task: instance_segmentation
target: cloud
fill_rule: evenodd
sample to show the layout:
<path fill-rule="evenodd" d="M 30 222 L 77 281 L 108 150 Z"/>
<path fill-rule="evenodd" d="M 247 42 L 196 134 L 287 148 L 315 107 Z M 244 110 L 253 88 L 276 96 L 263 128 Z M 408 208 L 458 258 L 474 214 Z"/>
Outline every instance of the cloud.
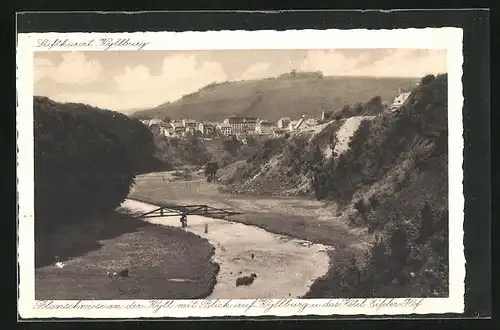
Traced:
<path fill-rule="evenodd" d="M 298 68 L 301 71 L 322 71 L 325 76 L 354 76 L 409 77 L 420 77 L 430 73 L 431 74 L 443 73 L 447 72 L 446 51 L 432 50 L 396 49 L 391 49 L 385 58 L 371 63 L 371 55 L 367 52 L 362 53 L 358 56 L 347 56 L 340 52 L 335 50 L 309 50 L 306 57 L 300 64 Z"/>
<path fill-rule="evenodd" d="M 269 72 L 268 71 L 269 67 L 269 63 L 264 62 L 260 62 L 252 65 L 247 68 L 241 75 L 237 80 L 247 80 L 264 78 L 269 76 Z"/>
<path fill-rule="evenodd" d="M 34 63 L 34 79 L 36 83 L 44 78 L 48 78 L 62 84 L 81 85 L 86 85 L 95 81 L 99 78 L 102 71 L 102 67 L 98 61 L 87 59 L 86 54 L 79 52 L 71 52 L 69 53 L 63 53 L 61 62 L 57 65 L 47 59 L 41 58 L 35 58 Z"/>
<path fill-rule="evenodd" d="M 142 65 L 134 67 L 126 67 L 123 75 L 115 76 L 114 79 L 118 86 L 121 92 L 130 93 L 141 93 L 144 97 L 156 99 L 160 100 L 157 104 L 168 101 L 176 100 L 185 94 L 190 93 L 208 84 L 227 80 L 227 76 L 220 64 L 216 62 L 207 61 L 202 63 L 198 63 L 195 55 L 182 55 L 167 56 L 163 61 L 160 74 L 156 75 L 152 75 L 149 68 Z"/>
<path fill-rule="evenodd" d="M 125 67 L 123 74 L 114 77 L 114 81 L 117 85 L 116 91 L 112 93 L 92 92 L 83 92 L 77 91 L 69 93 L 61 93 L 51 96 L 55 101 L 64 102 L 80 102 L 103 108 L 117 110 L 125 112 L 126 109 L 153 107 L 168 101 L 176 100 L 185 94 L 190 93 L 213 82 L 227 80 L 226 75 L 219 63 L 213 62 L 198 63 L 195 56 L 176 55 L 164 58 L 159 75 L 153 75 L 149 67 L 142 65 L 131 67 Z"/>
<path fill-rule="evenodd" d="M 400 49 L 390 51 L 388 56 L 369 65 L 353 70 L 352 75 L 380 76 L 403 77 L 421 77 L 430 74 L 447 73 L 447 62 L 446 51 L 434 50 L 422 50 Z"/>
<path fill-rule="evenodd" d="M 37 82 L 43 79 L 48 76 L 50 72 L 54 69 L 54 65 L 50 60 L 43 58 L 39 58 L 35 57 L 34 60 L 34 78 L 35 82 Z"/>
<path fill-rule="evenodd" d="M 358 62 L 357 58 L 346 56 L 340 52 L 335 50 L 309 50 L 305 59 L 300 64 L 298 68 L 299 71 L 322 71 L 325 76 L 345 75 L 349 74 L 349 71 L 355 67 Z"/>

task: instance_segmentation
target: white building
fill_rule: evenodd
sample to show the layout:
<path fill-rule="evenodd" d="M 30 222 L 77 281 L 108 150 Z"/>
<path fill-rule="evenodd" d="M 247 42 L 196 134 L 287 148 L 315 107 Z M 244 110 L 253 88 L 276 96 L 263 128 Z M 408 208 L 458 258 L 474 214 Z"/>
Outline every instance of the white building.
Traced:
<path fill-rule="evenodd" d="M 305 120 L 305 115 L 303 115 L 301 119 L 297 120 L 291 121 L 288 126 L 288 130 L 293 131 L 300 129 Z"/>
<path fill-rule="evenodd" d="M 402 92 L 394 99 L 393 103 L 389 106 L 389 110 L 391 111 L 395 111 L 399 109 L 407 100 L 408 98 L 411 94 L 411 92 Z"/>
<path fill-rule="evenodd" d="M 232 135 L 232 126 L 228 123 L 222 123 L 218 125 L 217 128 L 223 135 L 228 135 L 226 136 Z"/>
<path fill-rule="evenodd" d="M 288 129 L 289 126 L 291 122 L 291 118 L 287 117 L 282 117 L 284 118 L 280 118 L 277 123 L 277 128 L 280 129 Z"/>
<path fill-rule="evenodd" d="M 185 127 L 184 126 L 181 122 L 172 121 L 170 124 L 171 128 L 173 131 L 175 136 L 184 136 L 186 131 Z"/>
<path fill-rule="evenodd" d="M 197 129 L 197 125 L 196 121 L 189 119 L 182 119 L 182 124 L 184 127 L 186 132 L 194 133 Z"/>
<path fill-rule="evenodd" d="M 197 127 L 197 131 L 201 132 L 204 135 L 210 135 L 214 133 L 217 125 L 215 124 L 217 123 L 207 122 L 199 122 L 196 127 Z"/>
<path fill-rule="evenodd" d="M 255 129 L 255 133 L 257 134 L 268 135 L 273 133 L 277 127 L 276 126 L 274 123 L 266 121 L 259 121 L 256 126 Z"/>
<path fill-rule="evenodd" d="M 147 125 L 148 127 L 155 136 L 164 135 L 164 129 L 166 125 L 165 124 L 161 119 L 152 119 L 148 121 Z"/>
<path fill-rule="evenodd" d="M 306 120 L 305 121 L 303 125 L 308 127 L 315 126 L 318 124 L 318 120 L 315 118 L 309 118 Z"/>

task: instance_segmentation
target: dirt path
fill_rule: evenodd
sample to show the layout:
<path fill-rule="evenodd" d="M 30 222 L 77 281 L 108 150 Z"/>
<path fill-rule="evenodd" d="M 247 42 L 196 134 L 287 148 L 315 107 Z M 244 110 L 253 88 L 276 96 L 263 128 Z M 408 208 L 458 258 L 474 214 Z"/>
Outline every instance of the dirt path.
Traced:
<path fill-rule="evenodd" d="M 209 298 L 295 298 L 305 295 L 309 290 L 310 285 L 318 278 L 326 274 L 329 267 L 329 258 L 327 253 L 331 247 L 299 240 L 268 232 L 260 228 L 239 223 L 193 215 L 188 217 L 188 231 L 205 238 L 215 247 L 214 261 L 220 264 L 220 268 L 216 285 L 213 292 Z M 134 212 L 149 211 L 157 206 L 127 199 L 121 206 Z M 168 226 L 180 227 L 180 220 L 175 217 L 164 217 L 162 218 L 146 218 L 145 221 Z M 236 287 L 235 282 L 239 276 L 248 276 L 252 273 L 256 273 L 257 277 L 252 285 Z M 205 233 L 205 225 L 208 225 L 208 233 Z"/>

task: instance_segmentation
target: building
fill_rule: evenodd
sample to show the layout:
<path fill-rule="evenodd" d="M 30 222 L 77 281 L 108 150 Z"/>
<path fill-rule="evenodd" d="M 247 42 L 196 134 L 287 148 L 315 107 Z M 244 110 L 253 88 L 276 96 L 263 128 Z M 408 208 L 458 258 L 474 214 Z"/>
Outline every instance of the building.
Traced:
<path fill-rule="evenodd" d="M 215 133 L 217 124 L 212 122 L 199 122 L 196 127 L 198 129 L 196 130 L 200 132 L 204 135 L 213 135 L 211 134 Z"/>
<path fill-rule="evenodd" d="M 150 129 L 153 134 L 153 135 L 157 136 L 162 135 L 164 134 L 163 130 L 165 127 L 166 126 L 164 122 L 160 119 L 152 119 L 147 122 L 147 123 L 148 128 Z"/>
<path fill-rule="evenodd" d="M 411 94 L 411 92 L 402 92 L 395 98 L 393 102 L 389 107 L 389 111 L 395 111 L 402 107 L 407 100 L 408 98 Z"/>
<path fill-rule="evenodd" d="M 318 120 L 315 118 L 309 118 L 306 120 L 305 121 L 303 125 L 309 127 L 318 125 Z"/>
<path fill-rule="evenodd" d="M 163 135 L 167 137 L 172 137 L 176 136 L 175 131 L 171 126 L 170 126 L 163 128 Z"/>
<path fill-rule="evenodd" d="M 189 119 L 182 119 L 182 124 L 185 129 L 185 133 L 186 132 L 194 133 L 197 129 L 197 125 L 196 121 Z"/>
<path fill-rule="evenodd" d="M 258 117 L 239 117 L 233 116 L 224 120 L 224 123 L 230 125 L 232 130 L 232 134 L 253 134 L 258 121 Z"/>
<path fill-rule="evenodd" d="M 170 124 L 175 136 L 184 136 L 186 132 L 186 130 L 184 126 L 181 122 L 172 121 Z"/>
<path fill-rule="evenodd" d="M 287 128 L 289 131 L 293 131 L 297 130 L 301 127 L 305 120 L 305 115 L 303 115 L 301 119 L 292 121 L 289 124 Z"/>
<path fill-rule="evenodd" d="M 256 126 L 255 130 L 256 134 L 264 135 L 268 135 L 273 133 L 277 127 L 276 126 L 274 123 L 266 121 L 259 121 L 256 125 Z"/>
<path fill-rule="evenodd" d="M 232 126 L 228 123 L 222 123 L 218 125 L 217 128 L 223 135 L 229 136 L 233 134 L 232 130 Z"/>
<path fill-rule="evenodd" d="M 291 118 L 287 117 L 282 117 L 284 118 L 280 118 L 277 123 L 277 128 L 280 129 L 288 129 L 289 126 L 291 122 Z"/>

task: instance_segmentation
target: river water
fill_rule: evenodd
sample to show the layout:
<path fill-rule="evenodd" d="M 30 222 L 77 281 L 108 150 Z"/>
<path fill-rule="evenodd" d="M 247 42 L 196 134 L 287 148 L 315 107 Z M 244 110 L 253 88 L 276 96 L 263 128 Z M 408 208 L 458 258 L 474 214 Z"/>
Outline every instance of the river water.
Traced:
<path fill-rule="evenodd" d="M 297 298 L 307 293 L 311 284 L 318 278 L 326 274 L 329 266 L 328 249 L 333 249 L 332 247 L 300 240 L 268 232 L 258 227 L 235 222 L 194 215 L 189 215 L 188 220 L 188 227 L 184 229 L 206 239 L 216 248 L 213 260 L 220 265 L 220 270 L 217 276 L 217 283 L 212 294 L 209 298 L 237 298 L 241 299 L 262 298 Z M 133 212 L 145 212 L 154 210 L 157 206 L 128 199 L 121 206 Z M 143 218 L 144 221 L 171 227 L 180 227 L 179 217 L 159 217 L 157 218 Z M 252 285 L 236 287 L 235 282 L 239 276 L 249 276 L 254 272 L 257 276 Z M 205 233 L 205 226 L 208 226 L 208 233 Z"/>

